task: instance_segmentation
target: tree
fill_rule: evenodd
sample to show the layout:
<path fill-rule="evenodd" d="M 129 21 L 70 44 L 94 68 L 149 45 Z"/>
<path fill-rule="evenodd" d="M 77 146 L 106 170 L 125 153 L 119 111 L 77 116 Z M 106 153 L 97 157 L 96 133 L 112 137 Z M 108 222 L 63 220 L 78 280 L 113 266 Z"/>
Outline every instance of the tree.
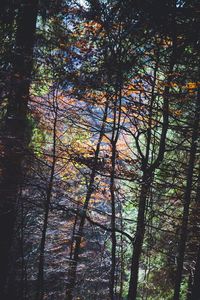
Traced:
<path fill-rule="evenodd" d="M 12 73 L 10 76 L 10 89 L 8 97 L 6 115 L 3 124 L 1 139 L 1 147 L 3 148 L 1 160 L 1 181 L 0 185 L 1 213 L 1 244 L 0 249 L 1 283 L 1 297 L 5 299 L 5 291 L 8 278 L 8 270 L 10 251 L 13 239 L 13 232 L 16 216 L 16 210 L 19 188 L 22 183 L 22 164 L 27 144 L 27 108 L 29 97 L 30 80 L 33 66 L 33 52 L 35 31 L 36 27 L 37 11 L 38 2 L 33 0 L 30 4 L 28 1 L 20 1 L 18 8 L 18 13 L 16 21 L 15 55 L 13 61 Z M 6 225 L 7 231 L 4 230 Z"/>

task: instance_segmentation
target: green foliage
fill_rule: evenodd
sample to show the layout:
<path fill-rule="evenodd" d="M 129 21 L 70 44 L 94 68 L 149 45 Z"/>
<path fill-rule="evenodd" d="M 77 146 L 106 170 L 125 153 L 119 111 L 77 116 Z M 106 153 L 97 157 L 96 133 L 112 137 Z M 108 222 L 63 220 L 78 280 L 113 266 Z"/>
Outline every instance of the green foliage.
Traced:
<path fill-rule="evenodd" d="M 42 157 L 43 155 L 43 153 L 44 145 L 46 141 L 46 137 L 47 137 L 44 131 L 45 130 L 40 129 L 39 124 L 31 117 L 29 117 L 28 121 L 30 130 L 29 131 L 31 134 L 30 143 L 29 141 L 29 146 L 37 157 Z"/>

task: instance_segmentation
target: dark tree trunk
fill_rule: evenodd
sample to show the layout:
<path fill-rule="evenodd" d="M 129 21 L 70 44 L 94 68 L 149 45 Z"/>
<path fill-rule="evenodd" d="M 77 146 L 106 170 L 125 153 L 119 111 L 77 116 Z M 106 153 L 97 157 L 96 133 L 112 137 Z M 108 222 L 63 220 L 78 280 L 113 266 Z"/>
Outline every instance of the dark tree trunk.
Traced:
<path fill-rule="evenodd" d="M 116 154 L 116 143 L 117 142 L 113 141 L 112 146 L 112 151 L 111 164 L 112 166 L 110 183 L 111 203 L 111 209 L 112 213 L 111 220 L 111 231 L 112 229 L 111 236 L 112 243 L 111 258 L 112 258 L 111 263 L 110 282 L 110 299 L 113 300 L 114 300 L 114 295 L 115 277 L 116 257 L 116 246 L 117 242 L 116 239 L 115 224 L 116 222 L 115 217 L 116 213 L 115 202 L 115 174 Z"/>
<path fill-rule="evenodd" d="M 187 234 L 189 215 L 189 211 L 191 199 L 192 186 L 193 180 L 193 176 L 195 160 L 197 148 L 197 143 L 199 128 L 200 106 L 200 91 L 198 91 L 198 93 L 196 103 L 195 114 L 193 128 L 192 138 L 190 151 L 190 155 L 188 164 L 187 177 L 187 181 L 184 194 L 183 205 L 183 212 L 181 230 L 180 239 L 178 247 L 178 254 L 177 265 L 175 285 L 174 291 L 174 295 L 173 299 L 175 300 L 179 300 L 180 296 L 180 290 L 182 278 L 184 258 L 187 238 Z"/>
<path fill-rule="evenodd" d="M 48 222 L 50 206 L 52 196 L 52 192 L 54 180 L 54 176 L 56 163 L 56 138 L 57 118 L 57 110 L 58 110 L 56 101 L 58 100 L 56 99 L 53 106 L 54 112 L 53 134 L 53 142 L 52 157 L 52 162 L 49 181 L 48 184 L 46 195 L 45 207 L 43 224 L 41 241 L 40 242 L 39 257 L 39 261 L 38 274 L 37 283 L 36 300 L 42 300 L 44 296 L 44 261 L 45 263 L 44 257 L 45 253 L 46 235 L 48 226 Z"/>
<path fill-rule="evenodd" d="M 144 237 L 145 229 L 145 219 L 146 201 L 150 186 L 151 182 L 150 180 L 150 176 L 144 173 L 142 181 L 142 187 L 140 192 L 139 207 L 138 213 L 137 222 L 136 234 L 134 242 L 134 248 L 132 257 L 131 270 L 131 275 L 129 288 L 128 299 L 131 300 L 136 299 L 137 291 L 138 276 L 139 266 L 139 261 L 141 256 L 142 250 L 142 246 Z"/>
<path fill-rule="evenodd" d="M 169 90 L 170 83 L 172 79 L 172 72 L 174 67 L 175 55 L 175 48 L 174 48 L 171 56 L 167 80 L 167 85 L 166 85 L 163 97 L 163 120 L 162 131 L 159 144 L 159 149 L 158 154 L 154 162 L 151 162 L 149 166 L 149 152 L 151 140 L 151 134 L 152 133 L 148 132 L 148 136 L 146 150 L 146 156 L 142 155 L 143 174 L 142 179 L 142 183 L 139 200 L 136 231 L 133 247 L 133 250 L 131 266 L 131 275 L 129 285 L 128 300 L 136 300 L 137 294 L 138 277 L 139 269 L 139 263 L 142 252 L 142 248 L 145 232 L 145 215 L 147 199 L 152 180 L 154 175 L 154 171 L 159 167 L 163 160 L 165 152 L 165 148 L 166 138 L 169 122 Z M 151 102 L 151 106 L 154 99 L 154 86 L 156 82 L 154 81 L 152 89 Z M 137 146 L 141 154 L 142 152 L 138 144 Z M 151 118 L 151 110 L 150 108 L 150 120 Z M 159 63 L 159 55 L 157 58 Z M 154 76 L 156 79 L 156 71 Z M 157 69 L 157 64 L 154 68 Z"/>
<path fill-rule="evenodd" d="M 124 241 L 122 233 L 120 236 L 120 270 L 121 268 L 120 273 L 120 285 L 119 296 L 119 300 L 122 300 L 123 298 L 124 283 L 125 271 L 125 264 L 124 259 L 125 261 L 124 252 Z M 124 229 L 122 216 L 122 207 L 120 207 L 120 215 L 121 231 L 125 230 Z"/>
<path fill-rule="evenodd" d="M 117 245 L 116 232 L 116 217 L 115 184 L 115 174 L 117 150 L 117 144 L 119 136 L 119 132 L 121 117 L 121 97 L 122 99 L 121 90 L 121 79 L 120 81 L 120 86 L 119 95 L 119 97 L 117 92 L 116 94 L 116 98 L 114 104 L 114 115 L 112 133 L 111 144 L 112 148 L 111 159 L 111 166 L 110 183 L 111 205 L 111 213 L 112 211 L 111 220 L 111 238 L 112 242 L 111 257 L 111 262 L 110 283 L 110 287 L 109 285 L 110 293 L 110 299 L 113 300 L 115 299 L 115 294 L 114 290 L 115 284 L 115 279 L 116 257 L 116 249 Z M 119 112 L 118 118 L 117 115 L 117 109 Z"/>
<path fill-rule="evenodd" d="M 192 274 L 190 274 L 188 280 L 187 296 L 187 300 L 191 300 L 191 296 L 192 282 Z"/>
<path fill-rule="evenodd" d="M 0 223 L 0 299 L 6 299 L 5 291 L 9 270 L 9 262 L 10 250 L 13 239 L 13 232 L 16 214 L 16 209 L 19 187 L 22 182 L 22 164 L 26 148 L 26 127 L 27 107 L 29 96 L 29 89 L 31 81 L 32 64 L 33 54 L 34 38 L 36 26 L 37 8 L 37 0 L 27 1 L 29 0 L 20 1 L 18 15 L 16 23 L 16 31 L 15 54 L 13 64 L 13 73 L 11 76 L 11 84 L 8 102 L 7 112 L 1 133 L 0 141 L 1 145 L 0 168 L 1 173 L 0 188 L 0 215 L 1 213 Z"/>
<path fill-rule="evenodd" d="M 80 221 L 78 228 L 78 231 L 76 232 L 76 236 L 74 239 L 74 247 L 71 247 L 74 249 L 73 258 L 71 259 L 71 263 L 69 267 L 68 280 L 66 287 L 65 300 L 72 300 L 73 298 L 73 291 L 75 286 L 76 280 L 77 267 L 79 256 L 81 242 L 83 235 L 83 231 L 86 219 L 88 206 L 93 192 L 94 190 L 94 185 L 97 169 L 98 162 L 101 143 L 102 139 L 104 135 L 106 121 L 107 117 L 108 107 L 108 99 L 106 105 L 105 109 L 98 141 L 95 152 L 93 165 L 92 170 L 90 177 L 89 187 L 88 188 L 84 204 L 82 210 Z"/>

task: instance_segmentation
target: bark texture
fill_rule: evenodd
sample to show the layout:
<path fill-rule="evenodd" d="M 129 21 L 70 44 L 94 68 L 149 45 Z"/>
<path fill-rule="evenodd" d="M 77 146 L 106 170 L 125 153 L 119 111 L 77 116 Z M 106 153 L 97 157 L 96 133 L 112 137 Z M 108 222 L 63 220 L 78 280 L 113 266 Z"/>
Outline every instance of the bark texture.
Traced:
<path fill-rule="evenodd" d="M 31 1 L 26 0 L 20 1 L 16 23 L 16 30 L 15 53 L 13 63 L 13 72 L 11 76 L 10 92 L 8 98 L 7 112 L 1 132 L 0 141 L 1 148 L 0 165 L 1 178 L 0 181 L 0 263 L 0 298 L 6 300 L 6 288 L 9 271 L 9 261 L 10 251 L 13 240 L 13 233 L 16 215 L 16 207 L 18 196 L 19 188 L 22 183 L 22 165 L 26 151 L 27 137 L 27 106 L 29 98 L 29 91 L 31 79 L 33 55 L 34 39 L 36 26 L 37 10 L 38 0 L 33 0 Z"/>

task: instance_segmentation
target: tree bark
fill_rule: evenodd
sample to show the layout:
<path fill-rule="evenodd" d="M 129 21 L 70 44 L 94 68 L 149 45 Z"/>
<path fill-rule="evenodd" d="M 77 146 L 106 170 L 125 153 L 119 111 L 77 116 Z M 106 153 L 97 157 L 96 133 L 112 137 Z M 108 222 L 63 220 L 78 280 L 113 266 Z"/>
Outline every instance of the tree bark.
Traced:
<path fill-rule="evenodd" d="M 176 271 L 174 293 L 173 300 L 179 300 L 180 298 L 180 290 L 182 278 L 183 268 L 184 259 L 186 246 L 187 236 L 187 232 L 189 216 L 189 211 L 191 199 L 192 186 L 193 180 L 193 174 L 196 154 L 197 148 L 197 142 L 199 130 L 200 108 L 200 90 L 198 90 L 198 93 L 196 101 L 195 115 L 194 119 L 193 128 L 192 138 L 190 151 L 190 155 L 188 164 L 187 177 L 187 181 L 184 194 L 183 205 L 183 212 L 181 230 L 180 239 L 178 247 L 177 269 Z"/>
<path fill-rule="evenodd" d="M 95 152 L 93 165 L 92 170 L 90 177 L 90 180 L 86 196 L 82 211 L 80 222 L 78 228 L 78 230 L 76 234 L 73 257 L 71 260 L 70 267 L 69 265 L 68 282 L 66 286 L 65 299 L 66 300 L 72 300 L 73 298 L 73 292 L 75 285 L 76 281 L 76 277 L 77 267 L 79 256 L 81 242 L 83 235 L 83 230 L 87 215 L 87 211 L 88 207 L 92 194 L 94 190 L 94 185 L 97 169 L 99 155 L 101 143 L 103 136 L 104 136 L 105 124 L 107 118 L 108 106 L 108 99 L 105 106 L 105 109 L 100 132 L 98 141 Z"/>
<path fill-rule="evenodd" d="M 112 211 L 111 220 L 111 231 L 112 229 L 111 236 L 112 243 L 111 250 L 111 262 L 110 283 L 110 287 L 109 285 L 110 293 L 110 299 L 113 300 L 115 299 L 115 294 L 114 290 L 115 284 L 115 279 L 116 257 L 116 249 L 117 245 L 116 232 L 116 213 L 115 192 L 115 182 L 116 164 L 117 148 L 117 144 L 119 136 L 119 132 L 121 117 L 121 97 L 122 99 L 121 90 L 121 81 L 120 79 L 119 92 L 119 97 L 117 92 L 116 94 L 116 98 L 114 104 L 114 113 L 113 124 L 111 142 L 111 148 L 112 146 L 111 155 L 111 166 L 110 183 L 111 205 L 111 213 Z M 117 110 L 118 112 L 118 118 L 117 115 Z M 117 103 L 119 100 L 119 104 Z"/>
<path fill-rule="evenodd" d="M 146 150 L 146 155 L 143 155 L 141 150 L 138 144 L 137 145 L 139 151 L 142 155 L 142 169 L 143 173 L 142 178 L 142 184 L 140 192 L 138 208 L 137 222 L 135 240 L 134 239 L 131 267 L 131 273 L 129 285 L 128 300 L 136 300 L 137 294 L 138 277 L 139 269 L 139 262 L 141 255 L 142 251 L 142 247 L 145 233 L 145 218 L 146 204 L 149 191 L 153 178 L 154 172 L 160 165 L 163 160 L 165 152 L 165 146 L 167 133 L 169 122 L 169 89 L 170 83 L 172 79 L 172 70 L 173 72 L 175 54 L 173 49 L 170 61 L 170 64 L 167 78 L 167 82 L 163 96 L 163 120 L 161 136 L 160 138 L 158 154 L 155 160 L 149 164 L 149 152 L 151 140 L 151 134 L 152 133 L 148 132 L 148 136 Z M 156 72 L 154 75 L 154 82 L 152 87 L 151 104 L 151 108 L 154 100 L 154 86 L 156 83 L 155 79 L 156 77 Z M 150 113 L 150 119 L 152 118 L 151 111 Z M 159 62 L 159 57 L 157 57 L 157 58 Z M 157 69 L 157 63 L 155 67 Z"/>
<path fill-rule="evenodd" d="M 5 300 L 7 296 L 5 291 L 9 272 L 9 263 L 10 249 L 12 245 L 14 228 L 16 213 L 16 207 L 19 188 L 22 183 L 22 164 L 26 148 L 26 141 L 27 129 L 26 125 L 27 111 L 27 106 L 29 98 L 29 91 L 31 79 L 33 56 L 34 39 L 36 27 L 37 9 L 38 1 L 36 0 L 30 1 L 24 0 L 19 2 L 19 10 L 16 22 L 16 30 L 15 53 L 13 64 L 13 73 L 11 76 L 11 86 L 8 100 L 7 113 L 4 122 L 0 139 L 1 148 L 0 165 L 1 176 L 0 185 L 0 271 L 0 298 Z"/>
<path fill-rule="evenodd" d="M 57 99 L 53 99 L 54 102 L 53 107 L 54 112 L 53 133 L 53 141 L 52 158 L 53 156 L 51 167 L 50 175 L 47 189 L 46 196 L 45 207 L 43 224 L 41 241 L 40 242 L 39 257 L 39 261 L 38 274 L 37 283 L 36 300 L 42 300 L 44 295 L 44 258 L 45 252 L 46 234 L 48 226 L 48 222 L 50 206 L 52 196 L 52 192 L 54 181 L 54 177 L 56 162 L 56 140 L 57 120 L 58 109 L 57 104 Z M 57 97 L 56 95 L 55 98 Z"/>
<path fill-rule="evenodd" d="M 145 229 L 145 219 L 146 201 L 148 194 L 151 182 L 151 177 L 144 173 L 142 181 L 142 185 L 140 193 L 139 206 L 137 221 L 136 234 L 134 242 L 132 259 L 131 266 L 131 274 L 129 288 L 128 299 L 131 300 L 136 299 L 137 293 L 138 274 L 139 270 L 139 261 L 141 256 L 142 250 L 142 246 L 144 237 Z"/>

